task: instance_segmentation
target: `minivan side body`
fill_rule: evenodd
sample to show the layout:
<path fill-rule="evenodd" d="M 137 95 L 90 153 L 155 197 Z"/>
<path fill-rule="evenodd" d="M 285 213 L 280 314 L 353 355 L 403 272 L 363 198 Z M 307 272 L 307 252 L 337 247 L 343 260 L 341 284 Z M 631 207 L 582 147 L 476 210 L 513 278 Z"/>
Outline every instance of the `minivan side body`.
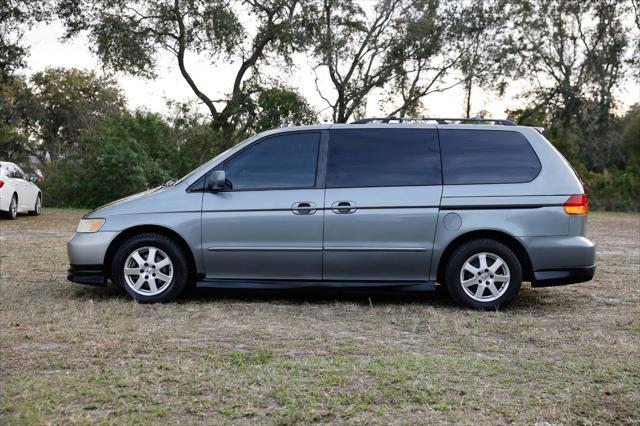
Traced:
<path fill-rule="evenodd" d="M 264 132 L 230 149 L 170 186 L 161 187 L 108 204 L 86 215 L 83 221 L 100 224 L 96 232 L 78 232 L 69 240 L 70 280 L 88 284 L 105 284 L 107 279 L 122 281 L 116 260 L 137 275 L 125 276 L 132 287 L 142 286 L 141 294 L 129 292 L 136 299 L 145 300 L 146 284 L 139 284 L 154 271 L 120 252 L 124 244 L 140 235 L 161 235 L 174 243 L 178 252 L 184 253 L 184 272 L 197 286 L 221 288 L 339 287 L 390 286 L 406 289 L 434 289 L 436 283 L 445 283 L 453 262 L 480 241 L 500 243 L 504 257 L 487 249 L 468 262 L 448 280 L 471 281 L 464 269 L 477 271 L 471 293 L 480 294 L 487 303 L 472 307 L 495 307 L 489 292 L 493 293 L 502 274 L 538 287 L 591 280 L 595 269 L 595 247 L 585 236 L 586 214 L 568 214 L 565 205 L 570 197 L 584 194 L 583 186 L 565 159 L 536 129 L 522 126 L 445 124 L 385 124 L 379 123 L 290 127 Z M 212 173 L 223 171 L 227 185 L 212 190 Z M 476 269 L 492 260 L 497 271 Z"/>

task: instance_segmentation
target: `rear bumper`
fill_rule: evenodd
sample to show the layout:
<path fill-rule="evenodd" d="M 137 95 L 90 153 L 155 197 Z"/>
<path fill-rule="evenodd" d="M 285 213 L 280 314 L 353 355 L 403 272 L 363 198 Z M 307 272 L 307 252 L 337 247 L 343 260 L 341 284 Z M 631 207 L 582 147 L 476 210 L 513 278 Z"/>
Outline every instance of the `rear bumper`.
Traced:
<path fill-rule="evenodd" d="M 70 281 L 77 283 L 90 285 L 103 286 L 107 284 L 106 276 L 102 265 L 75 265 L 71 264 L 68 270 L 67 279 Z"/>
<path fill-rule="evenodd" d="M 6 191 L 0 190 L 0 211 L 7 212 L 9 211 L 9 208 L 11 200 L 9 193 Z"/>
<path fill-rule="evenodd" d="M 591 266 L 568 268 L 559 269 L 539 270 L 534 272 L 534 280 L 532 283 L 532 287 L 543 287 L 564 285 L 578 283 L 592 280 L 596 269 L 595 265 Z"/>
<path fill-rule="evenodd" d="M 587 238 L 580 236 L 550 236 L 546 237 L 524 237 L 520 239 L 529 254 L 533 271 L 549 271 L 579 269 L 595 264 L 595 245 Z"/>

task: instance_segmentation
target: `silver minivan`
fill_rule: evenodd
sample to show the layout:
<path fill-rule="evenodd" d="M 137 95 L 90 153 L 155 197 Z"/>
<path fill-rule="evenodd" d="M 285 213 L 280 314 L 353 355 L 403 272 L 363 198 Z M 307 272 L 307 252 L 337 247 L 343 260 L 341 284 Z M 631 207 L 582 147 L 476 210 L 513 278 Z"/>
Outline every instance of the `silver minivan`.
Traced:
<path fill-rule="evenodd" d="M 108 279 L 138 301 L 163 302 L 177 298 L 186 287 L 280 289 L 314 287 L 380 287 L 407 290 L 432 290 L 442 284 L 457 303 L 482 310 L 508 305 L 518 294 L 523 280 L 539 287 L 590 281 L 595 271 L 595 246 L 584 236 L 588 207 L 582 184 L 567 161 L 535 128 L 518 126 L 508 120 L 430 119 L 407 120 L 365 119 L 355 123 L 281 128 L 261 133 L 226 151 L 179 180 L 112 203 L 86 214 L 68 244 L 69 280 L 83 284 L 106 285 Z"/>

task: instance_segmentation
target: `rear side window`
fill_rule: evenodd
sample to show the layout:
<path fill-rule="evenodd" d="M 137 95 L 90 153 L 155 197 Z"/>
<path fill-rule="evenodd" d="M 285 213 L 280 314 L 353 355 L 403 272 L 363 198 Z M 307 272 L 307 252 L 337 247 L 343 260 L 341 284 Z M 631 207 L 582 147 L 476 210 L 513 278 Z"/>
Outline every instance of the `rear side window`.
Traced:
<path fill-rule="evenodd" d="M 523 183 L 530 182 L 539 174 L 541 167 L 539 160 L 526 138 L 521 133 L 509 131 L 456 130 L 439 129 L 442 153 L 444 184 L 482 184 Z"/>
<path fill-rule="evenodd" d="M 332 130 L 328 156 L 326 186 L 329 188 L 441 185 L 441 176 L 440 155 L 436 129 L 377 129 Z"/>
<path fill-rule="evenodd" d="M 253 144 L 248 148 L 225 162 L 223 167 L 227 179 L 233 184 L 233 190 L 254 190 L 277 189 L 311 188 L 315 186 L 317 163 L 320 139 L 320 132 L 306 132 L 304 133 L 289 133 L 265 138 Z"/>

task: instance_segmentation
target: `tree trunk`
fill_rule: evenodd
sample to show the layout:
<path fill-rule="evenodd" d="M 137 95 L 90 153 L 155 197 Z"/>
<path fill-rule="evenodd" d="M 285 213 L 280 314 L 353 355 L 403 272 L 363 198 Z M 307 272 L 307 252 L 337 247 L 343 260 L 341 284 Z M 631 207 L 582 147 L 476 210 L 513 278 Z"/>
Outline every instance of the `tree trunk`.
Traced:
<path fill-rule="evenodd" d="M 471 106 L 472 84 L 472 77 L 469 77 L 466 83 L 465 84 L 465 118 L 471 118 Z"/>

